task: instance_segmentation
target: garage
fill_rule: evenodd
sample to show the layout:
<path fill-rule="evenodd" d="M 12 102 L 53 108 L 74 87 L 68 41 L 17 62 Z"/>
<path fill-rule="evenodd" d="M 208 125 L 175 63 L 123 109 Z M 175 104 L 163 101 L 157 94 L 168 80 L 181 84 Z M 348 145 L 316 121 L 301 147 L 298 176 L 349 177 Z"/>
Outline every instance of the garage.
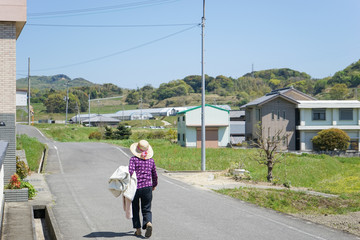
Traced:
<path fill-rule="evenodd" d="M 210 129 L 206 129 L 205 137 L 206 139 L 206 145 L 205 143 L 206 148 L 218 148 L 218 130 L 217 128 L 214 128 Z M 201 148 L 201 128 L 198 128 L 197 131 L 197 142 L 196 146 L 197 148 Z"/>

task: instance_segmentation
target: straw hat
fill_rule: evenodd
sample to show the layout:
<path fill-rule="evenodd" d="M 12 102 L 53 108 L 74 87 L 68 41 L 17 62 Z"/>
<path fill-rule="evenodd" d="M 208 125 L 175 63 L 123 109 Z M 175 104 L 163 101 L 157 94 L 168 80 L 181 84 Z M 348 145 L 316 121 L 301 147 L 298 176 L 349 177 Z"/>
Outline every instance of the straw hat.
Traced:
<path fill-rule="evenodd" d="M 138 143 L 134 143 L 130 146 L 130 150 L 133 154 L 139 158 L 146 159 L 151 159 L 154 153 L 152 148 L 148 142 L 149 141 L 144 140 L 140 140 Z"/>

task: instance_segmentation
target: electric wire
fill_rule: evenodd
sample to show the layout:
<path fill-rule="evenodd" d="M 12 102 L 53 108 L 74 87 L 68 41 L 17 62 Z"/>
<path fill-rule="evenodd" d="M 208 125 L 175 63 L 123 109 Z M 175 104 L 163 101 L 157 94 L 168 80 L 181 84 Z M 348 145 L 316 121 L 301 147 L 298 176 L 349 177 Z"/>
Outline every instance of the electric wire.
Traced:
<path fill-rule="evenodd" d="M 32 70 L 32 72 L 35 72 L 53 70 L 62 69 L 85 64 L 101 60 L 115 56 L 121 54 L 149 45 L 169 38 L 182 33 L 190 30 L 201 25 L 202 24 L 197 24 L 182 30 L 176 32 L 157 39 L 153 40 L 147 42 L 130 48 L 123 50 L 110 54 L 103 56 L 87 60 L 75 63 L 64 65 L 62 66 L 49 68 L 39 69 Z"/>
<path fill-rule="evenodd" d="M 31 18 L 42 18 L 70 16 L 84 15 L 89 14 L 93 14 L 111 12 L 122 10 L 138 8 L 144 7 L 164 4 L 179 1 L 181 0 L 145 0 L 147 1 L 143 1 L 132 3 L 128 3 L 117 5 L 98 7 L 82 9 L 77 9 L 58 11 L 48 12 L 28 13 L 28 17 Z"/>
<path fill-rule="evenodd" d="M 199 24 L 197 23 L 189 23 L 169 24 L 147 24 L 149 25 L 144 24 L 126 25 L 83 25 L 73 24 L 69 25 L 63 24 L 35 24 L 27 23 L 26 26 L 41 27 L 57 27 L 76 28 L 140 28 L 145 27 L 143 28 L 150 27 L 164 27 L 183 26 L 193 26 Z"/>

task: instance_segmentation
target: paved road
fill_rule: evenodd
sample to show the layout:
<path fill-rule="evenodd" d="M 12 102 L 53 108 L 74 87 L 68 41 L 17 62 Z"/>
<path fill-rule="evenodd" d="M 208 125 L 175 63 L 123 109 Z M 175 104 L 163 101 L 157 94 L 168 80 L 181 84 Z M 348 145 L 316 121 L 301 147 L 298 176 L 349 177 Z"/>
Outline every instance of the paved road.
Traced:
<path fill-rule="evenodd" d="M 159 172 L 159 187 L 154 191 L 153 210 L 153 221 L 154 229 L 152 239 L 162 240 L 195 240 L 199 239 L 214 240 L 248 239 L 255 240 L 259 239 L 264 240 L 306 240 L 319 239 L 336 240 L 359 239 L 358 237 L 272 211 L 254 206 L 210 191 L 200 189 L 166 177 Z M 120 199 L 114 198 L 107 188 L 107 179 L 119 165 L 127 165 L 130 152 L 126 149 L 102 143 L 61 143 L 51 141 L 45 138 L 33 127 L 17 125 L 17 132 L 37 137 L 41 141 L 47 143 L 50 149 L 46 171 L 46 179 L 55 200 L 53 211 L 63 239 L 134 239 L 131 221 L 125 218 Z M 156 151 L 154 158 L 156 162 Z"/>

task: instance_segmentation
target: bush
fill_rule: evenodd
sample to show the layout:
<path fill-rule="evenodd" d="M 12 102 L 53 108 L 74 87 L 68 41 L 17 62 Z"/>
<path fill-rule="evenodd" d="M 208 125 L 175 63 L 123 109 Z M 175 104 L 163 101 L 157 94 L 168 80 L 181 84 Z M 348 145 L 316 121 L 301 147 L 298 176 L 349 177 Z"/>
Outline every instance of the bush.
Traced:
<path fill-rule="evenodd" d="M 17 174 L 13 174 L 10 179 L 9 183 L 4 187 L 7 189 L 20 189 L 21 187 L 21 181 L 18 175 Z"/>
<path fill-rule="evenodd" d="M 330 151 L 339 150 L 339 151 L 348 149 L 350 138 L 344 131 L 336 128 L 330 128 L 332 129 L 328 129 L 320 131 L 312 140 L 314 147 L 315 150 Z"/>
<path fill-rule="evenodd" d="M 16 165 L 16 174 L 22 179 L 26 178 L 28 175 L 30 170 L 29 168 L 24 161 L 19 161 L 17 158 Z"/>
<path fill-rule="evenodd" d="M 126 126 L 121 124 L 117 127 L 116 131 L 114 131 L 113 135 L 113 139 L 121 140 L 125 139 L 129 139 L 129 137 L 130 137 L 132 133 L 130 128 L 124 127 Z"/>
<path fill-rule="evenodd" d="M 21 188 L 28 188 L 28 198 L 31 199 L 36 196 L 36 192 L 37 192 L 33 185 L 28 182 L 22 181 L 21 184 Z"/>
<path fill-rule="evenodd" d="M 88 138 L 91 139 L 95 139 L 100 140 L 102 138 L 102 134 L 99 132 L 93 132 L 91 133 L 90 133 Z"/>
<path fill-rule="evenodd" d="M 113 130 L 111 126 L 106 126 L 105 129 L 104 138 L 107 139 L 113 139 L 114 134 Z"/>

